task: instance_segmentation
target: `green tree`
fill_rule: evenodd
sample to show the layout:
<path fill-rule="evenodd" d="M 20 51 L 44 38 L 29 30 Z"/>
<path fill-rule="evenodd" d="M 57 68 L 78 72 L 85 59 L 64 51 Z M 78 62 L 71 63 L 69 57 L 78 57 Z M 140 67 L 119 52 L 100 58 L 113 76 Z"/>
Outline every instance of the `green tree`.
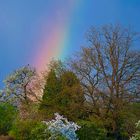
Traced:
<path fill-rule="evenodd" d="M 61 114 L 66 116 L 69 119 L 74 120 L 79 118 L 83 116 L 82 115 L 84 108 L 84 96 L 80 82 L 76 75 L 74 73 L 63 68 L 62 67 L 63 64 L 61 62 L 61 65 L 56 62 L 55 64 L 54 61 L 52 66 L 51 64 L 51 68 L 46 77 L 46 81 L 43 93 L 42 102 L 40 107 L 42 112 L 47 116 L 48 116 L 52 117 L 55 112 L 57 112 Z M 46 114 L 44 113 L 45 111 L 46 113 Z"/>
<path fill-rule="evenodd" d="M 47 104 L 48 102 L 47 101 L 49 100 L 47 99 L 53 96 L 54 96 L 60 92 L 60 82 L 56 76 L 56 74 L 54 70 L 51 70 L 48 74 L 46 81 L 46 84 L 44 90 L 43 100 L 45 103 L 45 100 Z"/>
<path fill-rule="evenodd" d="M 72 120 L 79 119 L 83 117 L 84 115 L 83 116 L 84 108 L 84 96 L 82 88 L 80 84 L 80 82 L 76 75 L 73 72 L 69 71 L 65 71 L 61 76 L 61 83 L 62 87 L 61 92 L 59 97 L 58 95 L 58 103 L 60 111 L 60 112 L 68 118 Z"/>
<path fill-rule="evenodd" d="M 48 73 L 46 77 L 46 81 L 43 93 L 42 101 L 40 109 L 44 112 L 48 113 L 44 115 L 48 115 L 47 114 L 51 116 L 57 111 L 56 106 L 57 106 L 55 100 L 56 102 L 56 97 L 60 95 L 59 94 L 61 90 L 61 85 L 60 81 L 57 77 L 55 72 L 52 68 L 49 73 Z M 48 111 L 45 111 L 46 110 Z"/>

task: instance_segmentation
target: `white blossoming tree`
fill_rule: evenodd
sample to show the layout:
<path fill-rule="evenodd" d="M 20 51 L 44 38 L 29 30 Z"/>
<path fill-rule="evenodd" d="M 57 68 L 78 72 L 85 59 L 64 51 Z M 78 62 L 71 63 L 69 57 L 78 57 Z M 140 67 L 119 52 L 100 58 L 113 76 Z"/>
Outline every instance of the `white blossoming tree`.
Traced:
<path fill-rule="evenodd" d="M 79 129 L 80 129 L 80 125 L 79 127 L 76 123 L 72 122 L 70 122 L 66 119 L 68 118 L 65 118 L 57 113 L 55 113 L 55 119 L 52 120 L 48 122 L 44 121 L 44 123 L 48 126 L 48 130 L 50 130 L 50 131 L 53 135 L 49 138 L 52 139 L 56 137 L 56 136 L 60 134 L 61 135 L 65 137 L 67 138 L 65 139 L 72 140 L 78 140 L 77 136 L 75 132 Z"/>
<path fill-rule="evenodd" d="M 13 72 L 13 73 L 8 76 L 6 80 L 4 80 L 5 85 L 5 89 L 4 91 L 7 97 L 7 99 L 11 100 L 12 102 L 16 102 L 16 103 L 20 101 L 24 101 L 28 102 L 29 98 L 28 99 L 30 92 L 29 88 L 28 88 L 31 82 L 35 76 L 36 74 L 35 69 L 31 68 L 28 64 L 27 66 L 25 66 Z"/>

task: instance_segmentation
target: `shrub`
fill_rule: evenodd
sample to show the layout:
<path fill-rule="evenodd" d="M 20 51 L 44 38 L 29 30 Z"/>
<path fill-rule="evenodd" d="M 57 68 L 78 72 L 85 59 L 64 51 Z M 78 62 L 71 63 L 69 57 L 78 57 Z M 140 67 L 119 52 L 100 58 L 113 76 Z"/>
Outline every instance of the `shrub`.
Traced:
<path fill-rule="evenodd" d="M 16 116 L 17 113 L 16 108 L 11 105 L 7 103 L 0 103 L 0 135 L 6 135 L 11 128 L 14 120 L 15 120 Z"/>
<path fill-rule="evenodd" d="M 78 123 L 79 125 L 80 123 L 81 129 L 78 130 L 77 133 L 78 136 L 80 140 L 105 140 L 106 138 L 106 133 L 105 129 L 101 126 L 95 125 L 96 124 L 90 121 L 83 121 L 83 120 Z"/>
<path fill-rule="evenodd" d="M 12 127 L 12 128 L 9 133 L 9 135 L 13 137 L 17 140 L 29 140 L 31 136 L 31 132 L 34 127 L 35 129 L 36 123 L 36 122 L 29 120 L 16 120 L 16 121 Z"/>
<path fill-rule="evenodd" d="M 38 122 L 35 127 L 31 130 L 31 140 L 42 140 L 49 139 L 50 136 L 51 138 L 51 133 L 50 132 L 47 128 L 47 127 L 44 123 L 40 122 Z"/>
<path fill-rule="evenodd" d="M 48 125 L 51 123 L 49 121 L 47 125 L 46 124 L 46 123 L 35 121 L 37 120 L 33 121 L 35 120 L 31 120 L 27 119 L 29 120 L 17 120 L 14 124 L 10 132 L 9 131 L 9 135 L 16 139 L 17 140 L 46 140 L 44 139 L 51 140 L 66 140 L 66 139 L 65 135 L 64 135 L 58 131 L 55 131 L 55 133 L 51 131 L 52 129 L 51 130 L 52 125 Z M 73 138 L 72 140 L 74 140 Z"/>
<path fill-rule="evenodd" d="M 12 128 L 12 129 L 9 133 L 9 135 L 13 137 L 17 140 L 43 140 L 48 139 L 50 138 L 52 134 L 51 133 L 47 128 L 48 128 L 47 125 L 44 124 L 44 123 L 31 120 L 19 120 L 17 121 L 16 121 Z"/>

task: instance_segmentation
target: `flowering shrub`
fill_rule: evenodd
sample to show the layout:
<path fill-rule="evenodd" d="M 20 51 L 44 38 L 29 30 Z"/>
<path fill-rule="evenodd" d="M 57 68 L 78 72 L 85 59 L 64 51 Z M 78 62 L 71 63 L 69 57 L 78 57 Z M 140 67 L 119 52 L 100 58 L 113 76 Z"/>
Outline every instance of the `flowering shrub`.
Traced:
<path fill-rule="evenodd" d="M 80 129 L 80 125 L 79 127 L 76 123 L 72 122 L 70 122 L 66 119 L 68 118 L 65 118 L 57 113 L 55 113 L 55 119 L 48 122 L 44 121 L 44 122 L 48 127 L 48 131 L 49 129 L 52 134 L 53 134 L 52 137 L 55 137 L 57 135 L 61 135 L 65 137 L 67 138 L 65 139 L 72 140 L 78 140 L 77 136 L 75 132 L 79 129 Z"/>
<path fill-rule="evenodd" d="M 130 140 L 140 140 L 140 119 L 136 124 L 136 128 L 139 129 L 134 135 L 134 136 L 131 137 Z"/>

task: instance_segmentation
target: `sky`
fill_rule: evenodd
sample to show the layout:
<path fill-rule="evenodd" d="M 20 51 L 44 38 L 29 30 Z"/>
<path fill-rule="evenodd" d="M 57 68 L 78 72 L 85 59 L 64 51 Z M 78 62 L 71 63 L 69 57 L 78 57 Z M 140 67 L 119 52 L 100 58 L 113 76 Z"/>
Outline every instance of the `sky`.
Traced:
<path fill-rule="evenodd" d="M 140 0 L 0 0 L 0 88 L 3 86 L 2 81 L 13 71 L 25 65 L 29 64 L 34 67 L 39 71 L 45 70 L 47 64 L 52 58 L 56 58 L 63 59 L 68 57 L 72 55 L 82 47 L 85 42 L 85 34 L 91 25 L 96 27 L 108 24 L 120 24 L 126 27 L 131 26 L 135 31 L 140 32 Z"/>

